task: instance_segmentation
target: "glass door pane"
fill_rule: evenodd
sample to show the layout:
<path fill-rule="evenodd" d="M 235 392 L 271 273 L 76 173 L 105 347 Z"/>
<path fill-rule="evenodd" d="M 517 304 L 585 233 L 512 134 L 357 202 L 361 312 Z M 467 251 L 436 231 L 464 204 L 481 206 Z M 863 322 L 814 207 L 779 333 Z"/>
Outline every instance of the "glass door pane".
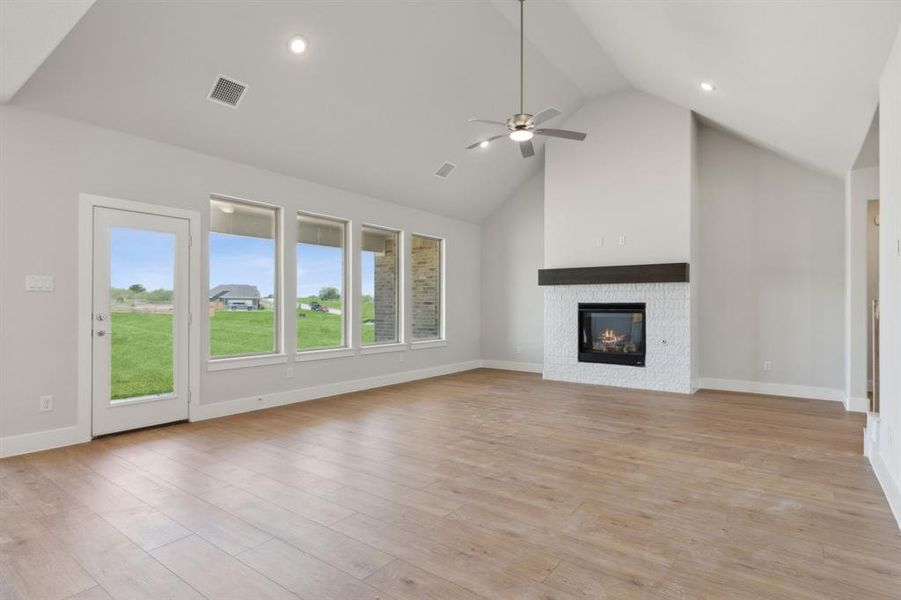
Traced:
<path fill-rule="evenodd" d="M 173 331 L 176 235 L 171 233 L 116 227 L 110 227 L 110 242 L 110 398 L 114 401 L 156 395 L 174 393 L 174 354 Z"/>

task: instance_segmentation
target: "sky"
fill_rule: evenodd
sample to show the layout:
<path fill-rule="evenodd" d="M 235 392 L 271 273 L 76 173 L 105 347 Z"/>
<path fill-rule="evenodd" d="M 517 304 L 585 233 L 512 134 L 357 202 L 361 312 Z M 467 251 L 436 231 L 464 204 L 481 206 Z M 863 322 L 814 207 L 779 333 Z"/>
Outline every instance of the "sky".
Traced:
<path fill-rule="evenodd" d="M 143 285 L 147 290 L 162 289 L 172 290 L 173 286 L 174 270 L 174 234 L 117 227 L 111 227 L 110 232 L 110 274 L 112 287 L 127 288 L 136 283 Z"/>
<path fill-rule="evenodd" d="M 126 288 L 137 282 L 147 289 L 172 289 L 174 256 L 173 252 L 174 234 L 111 227 L 111 283 L 113 287 Z M 223 284 L 246 284 L 256 286 L 264 297 L 274 292 L 274 240 L 211 232 L 209 236 L 210 268 L 210 288 Z M 307 244 L 297 244 L 297 281 L 299 297 L 318 295 L 321 288 L 329 286 L 341 289 L 341 249 Z M 363 252 L 361 264 L 363 295 L 373 295 L 374 252 Z"/>

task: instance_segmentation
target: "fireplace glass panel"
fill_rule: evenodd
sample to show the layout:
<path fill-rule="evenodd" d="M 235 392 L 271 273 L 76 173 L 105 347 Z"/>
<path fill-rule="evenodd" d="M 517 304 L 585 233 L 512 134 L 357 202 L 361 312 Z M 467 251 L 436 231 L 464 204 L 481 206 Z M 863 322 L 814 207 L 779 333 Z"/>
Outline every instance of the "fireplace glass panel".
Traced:
<path fill-rule="evenodd" d="M 644 366 L 645 358 L 645 304 L 579 304 L 579 360 L 583 362 L 597 362 L 638 366 Z"/>

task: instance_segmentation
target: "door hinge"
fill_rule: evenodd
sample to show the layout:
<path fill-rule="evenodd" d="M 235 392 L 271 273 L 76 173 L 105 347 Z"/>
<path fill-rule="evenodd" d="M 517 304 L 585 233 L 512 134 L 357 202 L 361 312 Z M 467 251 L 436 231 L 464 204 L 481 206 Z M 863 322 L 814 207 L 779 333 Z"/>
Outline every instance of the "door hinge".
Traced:
<path fill-rule="evenodd" d="M 189 311 L 188 316 L 188 324 L 191 325 L 193 320 L 193 315 Z"/>
<path fill-rule="evenodd" d="M 190 233 L 188 236 L 188 244 L 189 248 L 192 247 L 193 243 L 193 237 Z"/>
<path fill-rule="evenodd" d="M 189 405 L 191 404 L 191 400 L 192 394 L 191 390 L 188 390 L 187 393 L 187 404 Z"/>

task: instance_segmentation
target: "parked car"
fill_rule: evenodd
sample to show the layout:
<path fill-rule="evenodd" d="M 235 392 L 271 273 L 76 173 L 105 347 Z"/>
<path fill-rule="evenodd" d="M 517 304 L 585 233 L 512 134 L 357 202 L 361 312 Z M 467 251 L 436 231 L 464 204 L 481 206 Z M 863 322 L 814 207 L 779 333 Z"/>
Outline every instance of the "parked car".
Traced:
<path fill-rule="evenodd" d="M 329 313 L 329 308 L 323 305 L 318 302 L 310 302 L 310 310 L 317 312 Z"/>
<path fill-rule="evenodd" d="M 248 300 L 228 300 L 226 307 L 231 311 L 243 310 L 250 311 L 254 310 L 254 306 L 252 301 Z"/>

